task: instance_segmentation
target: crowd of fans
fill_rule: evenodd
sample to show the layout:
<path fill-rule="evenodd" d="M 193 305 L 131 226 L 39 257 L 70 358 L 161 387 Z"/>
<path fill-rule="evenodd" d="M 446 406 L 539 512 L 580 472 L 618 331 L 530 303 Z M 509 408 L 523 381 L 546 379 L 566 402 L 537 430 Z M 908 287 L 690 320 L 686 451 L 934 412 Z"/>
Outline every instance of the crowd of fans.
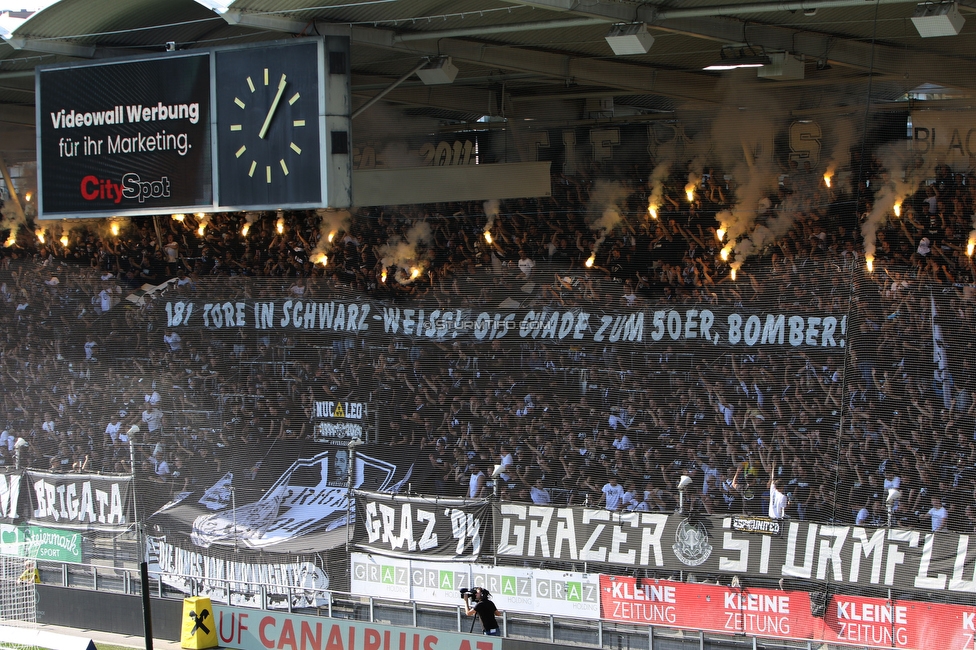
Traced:
<path fill-rule="evenodd" d="M 553 178 L 552 197 L 506 201 L 495 208 L 476 203 L 362 209 L 349 216 L 304 212 L 141 218 L 112 223 L 41 224 L 20 228 L 1 251 L 0 464 L 58 471 L 131 472 L 129 437 L 135 442 L 136 474 L 158 483 L 160 494 L 201 487 L 195 483 L 233 466 L 255 481 L 264 480 L 260 458 L 276 440 L 308 440 L 316 399 L 364 401 L 380 414 L 376 440 L 423 450 L 433 478 L 415 491 L 481 497 L 496 489 L 501 499 L 660 511 L 674 510 L 680 476 L 694 479 L 689 507 L 702 512 L 767 513 L 771 477 L 788 496 L 787 516 L 883 525 L 887 487 L 903 492 L 894 514 L 900 524 L 976 532 L 976 446 L 972 376 L 973 266 L 966 250 L 976 194 L 976 178 L 941 167 L 906 200 L 901 216 L 879 225 L 873 274 L 864 269 L 862 229 L 887 170 L 855 163 L 850 182 L 828 184 L 813 169 L 787 169 L 757 223 L 787 209 L 793 226 L 742 266 L 735 281 L 722 257 L 716 215 L 734 203 L 735 181 L 708 169 L 688 202 L 683 171 L 667 179 L 656 219 L 647 213 L 650 168 L 609 169 Z M 642 344 L 583 344 L 528 338 L 419 342 L 404 336 L 326 338 L 318 333 L 168 327 L 162 302 L 195 296 L 366 300 L 495 311 L 506 297 L 533 309 L 649 310 L 697 304 L 762 313 L 828 314 L 847 318 L 846 347 L 731 347 L 662 341 Z M 627 189 L 611 231 L 593 230 L 594 215 L 607 212 L 591 198 L 602 176 Z M 932 325 L 937 302 L 952 379 L 934 380 Z M 504 466 L 497 482 L 488 476 L 496 464 Z M 491 243 L 483 234 L 490 217 Z"/>

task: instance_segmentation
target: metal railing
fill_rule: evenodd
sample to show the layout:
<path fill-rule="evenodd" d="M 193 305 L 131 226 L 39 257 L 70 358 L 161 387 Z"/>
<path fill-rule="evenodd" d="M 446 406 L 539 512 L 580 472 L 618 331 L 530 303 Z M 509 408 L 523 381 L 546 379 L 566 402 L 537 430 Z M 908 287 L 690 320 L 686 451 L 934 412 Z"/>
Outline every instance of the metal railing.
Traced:
<path fill-rule="evenodd" d="M 466 615 L 462 605 L 419 605 L 414 601 L 395 601 L 328 590 L 311 593 L 298 587 L 249 583 L 246 590 L 234 590 L 241 581 L 167 573 L 169 577 L 186 580 L 190 593 L 175 589 L 151 574 L 149 587 L 153 596 L 180 600 L 189 596 L 206 595 L 216 603 L 285 611 L 365 622 L 457 632 L 471 632 L 480 626 Z M 503 638 L 614 650 L 811 650 L 814 642 L 713 634 L 700 631 L 617 623 L 606 621 L 586 621 L 550 615 L 505 612 L 500 620 Z M 142 594 L 139 568 L 113 567 L 91 564 L 38 562 L 41 584 L 135 595 Z M 323 605 L 315 607 L 293 607 L 292 603 L 303 594 L 322 601 Z M 849 646 L 824 645 L 818 642 L 816 648 L 840 648 Z M 247 605 L 236 602 L 244 598 L 256 604 Z"/>

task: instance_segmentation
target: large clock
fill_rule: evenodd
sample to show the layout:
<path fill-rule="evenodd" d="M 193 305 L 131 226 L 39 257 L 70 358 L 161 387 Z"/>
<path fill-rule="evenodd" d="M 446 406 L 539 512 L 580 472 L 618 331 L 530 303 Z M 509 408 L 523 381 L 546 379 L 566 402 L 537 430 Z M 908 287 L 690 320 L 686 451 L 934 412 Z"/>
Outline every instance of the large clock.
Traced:
<path fill-rule="evenodd" d="M 323 53 L 322 41 L 315 39 L 229 50 L 218 50 L 215 55 L 216 135 L 218 174 L 218 202 L 223 207 L 242 206 L 276 208 L 322 204 L 321 146 L 319 117 L 323 112 L 323 99 L 320 94 Z"/>

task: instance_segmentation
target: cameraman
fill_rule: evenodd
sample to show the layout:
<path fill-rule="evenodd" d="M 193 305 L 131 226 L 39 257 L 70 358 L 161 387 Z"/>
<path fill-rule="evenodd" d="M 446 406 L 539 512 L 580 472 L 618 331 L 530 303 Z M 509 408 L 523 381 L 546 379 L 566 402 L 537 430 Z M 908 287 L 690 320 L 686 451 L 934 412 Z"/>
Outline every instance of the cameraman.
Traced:
<path fill-rule="evenodd" d="M 471 591 L 466 591 L 461 593 L 466 605 L 466 615 L 472 616 L 477 613 L 481 620 L 483 628 L 483 633 L 486 635 L 498 636 L 500 634 L 496 616 L 502 613 L 496 609 L 495 605 L 490 599 L 490 593 L 485 589 L 479 587 Z M 475 604 L 472 606 L 472 598 Z"/>

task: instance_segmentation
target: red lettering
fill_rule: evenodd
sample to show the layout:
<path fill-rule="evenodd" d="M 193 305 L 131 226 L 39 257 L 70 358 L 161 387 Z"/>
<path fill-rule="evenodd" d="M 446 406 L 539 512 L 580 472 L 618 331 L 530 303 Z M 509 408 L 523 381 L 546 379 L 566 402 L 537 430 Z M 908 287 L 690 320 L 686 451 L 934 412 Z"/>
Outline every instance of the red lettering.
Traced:
<path fill-rule="evenodd" d="M 99 190 L 99 180 L 96 176 L 90 175 L 84 177 L 81 182 L 80 189 L 82 196 L 85 200 L 91 201 L 98 198 Z M 95 188 L 91 190 L 87 188 L 91 185 L 95 185 Z"/>
<path fill-rule="evenodd" d="M 308 622 L 303 621 L 301 624 L 301 638 L 300 645 L 303 650 L 307 650 L 310 648 L 316 650 L 321 650 L 322 632 L 322 625 L 319 621 L 315 625 L 315 632 L 313 636 L 311 627 Z"/>
<path fill-rule="evenodd" d="M 371 628 L 366 628 L 364 635 L 363 646 L 364 650 L 380 650 L 381 644 L 381 636 L 378 630 Z"/>
<path fill-rule="evenodd" d="M 355 627 L 351 626 L 349 628 L 348 646 L 348 650 L 355 650 Z"/>
<path fill-rule="evenodd" d="M 259 628 L 259 637 L 263 645 L 270 650 L 276 647 L 274 641 L 266 636 L 266 628 L 269 627 L 274 628 L 275 624 L 274 618 L 270 616 L 265 616 L 261 621 Z"/>
<path fill-rule="evenodd" d="M 292 650 L 298 650 L 294 632 L 292 619 L 286 618 L 283 624 L 281 633 L 277 647 L 278 650 L 282 650 L 286 646 L 290 646 Z"/>
<path fill-rule="evenodd" d="M 338 625 L 332 625 L 326 645 L 326 650 L 344 650 L 344 647 L 340 631 Z"/>
<path fill-rule="evenodd" d="M 434 650 L 438 640 L 436 636 L 432 635 L 424 636 L 424 650 Z"/>
<path fill-rule="evenodd" d="M 238 616 L 238 645 L 241 645 L 241 640 L 243 631 L 248 629 L 247 625 L 245 625 L 245 620 L 249 615 L 245 613 L 240 613 Z"/>
<path fill-rule="evenodd" d="M 466 639 L 463 639 L 458 649 L 459 650 L 471 650 L 470 642 Z"/>
<path fill-rule="evenodd" d="M 389 630 L 385 630 L 384 635 L 383 644 L 384 650 L 391 650 L 390 642 L 391 640 L 391 634 Z"/>
<path fill-rule="evenodd" d="M 492 642 L 486 641 L 477 641 L 476 644 L 477 650 L 492 650 L 493 646 Z"/>
<path fill-rule="evenodd" d="M 232 642 L 234 638 L 235 622 L 235 614 L 231 613 L 229 618 L 231 628 L 229 636 L 225 636 L 223 632 L 223 612 L 220 611 L 218 621 L 218 631 L 222 644 L 228 644 Z"/>

